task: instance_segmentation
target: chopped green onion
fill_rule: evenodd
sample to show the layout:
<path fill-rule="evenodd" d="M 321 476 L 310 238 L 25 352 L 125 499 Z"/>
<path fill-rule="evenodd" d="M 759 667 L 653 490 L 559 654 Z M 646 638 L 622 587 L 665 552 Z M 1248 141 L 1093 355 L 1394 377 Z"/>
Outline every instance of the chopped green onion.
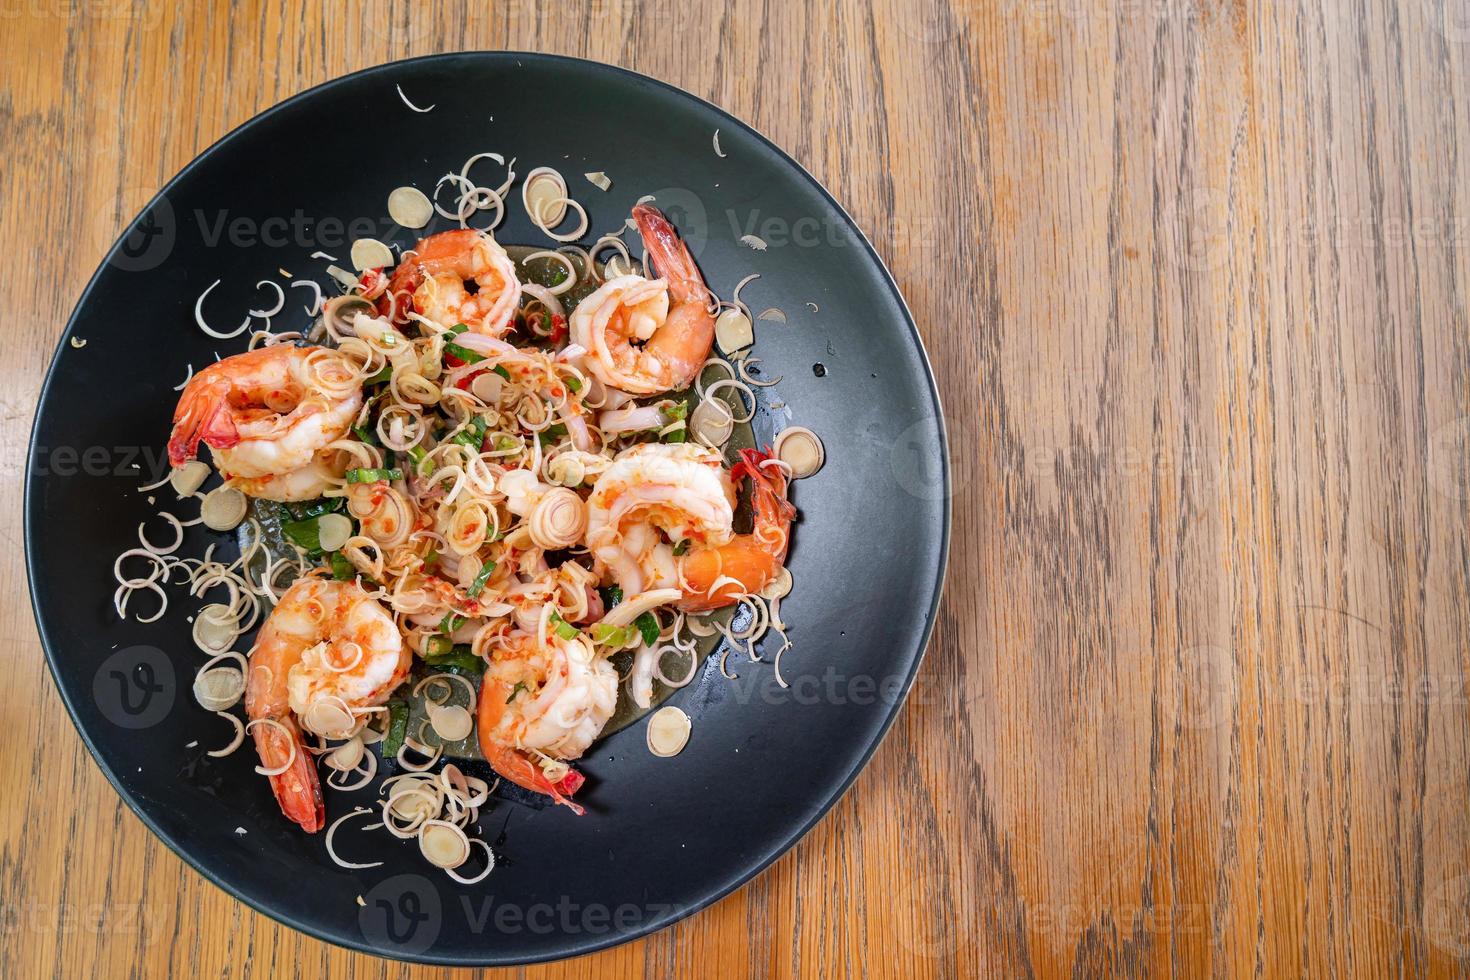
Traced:
<path fill-rule="evenodd" d="M 354 468 L 346 471 L 346 479 L 348 483 L 369 483 L 383 481 L 399 480 L 403 479 L 403 473 L 401 469 L 373 468 Z"/>
<path fill-rule="evenodd" d="M 609 625 L 605 623 L 597 623 L 592 626 L 592 636 L 596 643 L 620 648 L 626 645 L 632 637 L 630 632 L 626 627 Z"/>
<path fill-rule="evenodd" d="M 414 461 L 415 471 L 422 476 L 428 476 L 432 474 L 435 468 L 433 462 L 428 459 L 428 452 L 421 446 L 413 446 L 409 448 L 408 452 Z M 423 465 L 427 461 L 428 463 L 427 468 Z"/>
<path fill-rule="evenodd" d="M 339 581 L 350 581 L 356 577 L 356 570 L 349 560 L 337 551 L 330 553 L 330 562 L 333 578 Z"/>
<path fill-rule="evenodd" d="M 452 612 L 448 612 L 439 625 L 439 629 L 442 634 L 448 635 L 453 633 L 457 630 L 466 622 L 466 618 L 458 615 Z"/>
<path fill-rule="evenodd" d="M 406 738 L 409 716 L 409 707 L 406 702 L 399 700 L 391 700 L 388 704 L 389 715 L 390 719 L 386 735 L 382 743 L 382 753 L 385 758 L 391 758 L 396 757 Z"/>
<path fill-rule="evenodd" d="M 583 386 L 582 382 L 574 376 L 563 378 L 569 390 L 573 393 L 578 393 L 582 390 Z"/>
<path fill-rule="evenodd" d="M 642 614 L 634 621 L 634 625 L 640 633 L 643 641 L 646 645 L 651 645 L 657 642 L 660 632 L 660 628 L 656 618 L 651 611 Z"/>
<path fill-rule="evenodd" d="M 511 380 L 511 376 L 508 370 L 502 365 L 496 365 L 491 369 L 507 381 Z"/>
<path fill-rule="evenodd" d="M 454 325 L 445 332 L 445 336 L 449 337 L 453 337 L 465 332 L 468 330 L 467 324 L 461 322 Z"/>
<path fill-rule="evenodd" d="M 494 440 L 494 446 L 497 451 L 508 451 L 518 447 L 517 440 L 510 436 L 501 434 L 497 434 Z"/>
<path fill-rule="evenodd" d="M 483 566 L 471 584 L 466 590 L 466 594 L 472 598 L 477 598 L 483 591 L 496 566 L 495 561 L 488 561 Z"/>
<path fill-rule="evenodd" d="M 553 611 L 550 617 L 550 622 L 558 636 L 565 640 L 571 640 L 577 637 L 579 632 L 576 627 L 562 619 L 557 613 Z"/>
<path fill-rule="evenodd" d="M 453 437 L 450 441 L 477 450 L 482 445 L 488 425 L 484 417 L 476 414 L 470 420 L 467 426 Z"/>

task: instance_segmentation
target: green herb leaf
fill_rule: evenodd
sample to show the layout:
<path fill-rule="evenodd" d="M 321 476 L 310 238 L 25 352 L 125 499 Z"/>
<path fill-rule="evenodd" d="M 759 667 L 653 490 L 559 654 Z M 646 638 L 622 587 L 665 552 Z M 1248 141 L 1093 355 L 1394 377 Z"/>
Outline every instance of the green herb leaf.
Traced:
<path fill-rule="evenodd" d="M 309 553 L 322 551 L 319 538 L 319 520 L 315 517 L 297 521 L 281 525 L 282 535 L 293 544 Z"/>
<path fill-rule="evenodd" d="M 391 700 L 388 704 L 389 716 L 390 720 L 386 734 L 382 744 L 382 753 L 385 758 L 392 758 L 396 756 L 403 745 L 406 737 L 409 717 L 409 707 L 406 702 L 399 700 Z"/>
<path fill-rule="evenodd" d="M 656 618 L 652 612 L 644 612 L 633 623 L 641 635 L 644 644 L 651 645 L 657 642 L 660 632 L 660 628 Z"/>
<path fill-rule="evenodd" d="M 448 653 L 425 656 L 424 661 L 429 666 L 440 669 L 454 669 L 467 672 L 476 672 L 483 671 L 486 661 L 474 654 L 470 645 L 453 645 Z"/>
<path fill-rule="evenodd" d="M 622 590 L 619 586 L 614 585 L 602 588 L 599 590 L 604 602 L 604 606 L 609 609 L 623 602 L 624 594 Z"/>
<path fill-rule="evenodd" d="M 522 682 L 517 682 L 517 684 L 513 687 L 509 696 L 506 701 L 507 705 L 511 703 L 521 691 L 526 690 L 526 685 Z"/>
<path fill-rule="evenodd" d="M 466 594 L 472 598 L 476 598 L 481 594 L 496 566 L 495 561 L 488 561 L 483 566 L 471 584 L 466 590 Z"/>
<path fill-rule="evenodd" d="M 673 550 L 673 555 L 677 557 L 685 554 L 689 549 L 691 543 L 689 539 L 684 539 L 675 544 Z"/>
<path fill-rule="evenodd" d="M 537 434 L 543 446 L 549 444 L 554 443 L 561 438 L 567 435 L 568 430 L 566 425 L 562 423 L 556 423 Z"/>
<path fill-rule="evenodd" d="M 356 570 L 349 560 L 338 551 L 330 552 L 330 565 L 334 579 L 340 581 L 352 581 L 356 576 Z"/>
<path fill-rule="evenodd" d="M 449 635 L 453 633 L 457 630 L 466 622 L 466 618 L 458 615 L 452 612 L 448 612 L 439 625 L 439 630 L 442 634 Z"/>
<path fill-rule="evenodd" d="M 497 365 L 492 368 L 492 370 L 506 380 L 511 380 L 511 376 L 508 370 L 503 365 Z"/>
<path fill-rule="evenodd" d="M 392 369 L 391 365 L 386 365 L 378 372 L 363 381 L 364 386 L 384 383 L 390 380 L 392 373 Z"/>

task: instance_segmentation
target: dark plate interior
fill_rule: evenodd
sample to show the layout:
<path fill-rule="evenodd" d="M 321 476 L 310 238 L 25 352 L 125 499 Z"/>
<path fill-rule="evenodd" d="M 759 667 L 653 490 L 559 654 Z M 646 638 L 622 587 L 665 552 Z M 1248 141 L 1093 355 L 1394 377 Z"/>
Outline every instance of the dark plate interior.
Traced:
<path fill-rule="evenodd" d="M 375 68 L 327 84 L 270 109 L 211 147 L 172 181 L 117 244 L 86 290 L 61 342 L 38 409 L 27 476 L 26 535 L 31 588 L 40 631 L 58 687 L 96 760 L 144 822 L 204 875 L 258 909 L 317 937 L 382 955 L 453 964 L 509 964 L 575 955 L 654 931 L 728 893 L 783 853 L 830 808 L 875 748 L 910 685 L 933 620 L 948 546 L 948 481 L 938 400 L 914 326 L 890 277 L 851 220 L 810 176 L 761 136 L 718 109 L 662 83 L 599 64 L 540 55 L 481 53 L 440 56 Z M 189 638 L 188 605 L 176 590 L 167 616 L 152 625 L 118 621 L 112 610 L 112 557 L 136 542 L 136 526 L 155 510 L 135 488 L 162 468 L 161 449 L 184 368 L 242 348 L 242 341 L 213 343 L 192 325 L 195 298 L 218 278 L 205 312 L 217 326 L 272 298 L 252 285 L 280 268 L 324 279 L 316 249 L 346 258 L 352 237 L 412 242 L 384 216 L 387 192 L 404 183 L 431 190 L 437 177 L 483 149 L 517 156 L 521 173 L 541 163 L 559 168 L 590 213 L 592 234 L 617 227 L 638 197 L 653 193 L 690 241 L 710 283 L 723 294 L 750 271 L 763 275 L 744 295 L 755 309 L 782 308 L 789 323 L 758 322 L 756 352 L 783 383 L 767 391 L 755 426 L 763 442 L 789 418 L 823 435 L 828 464 L 793 493 L 804 516 L 789 560 L 797 587 L 782 607 L 795 645 L 783 662 L 790 689 L 777 688 L 770 665 L 732 660 L 741 678 L 727 682 L 712 664 L 671 700 L 694 718 L 693 738 L 676 760 L 650 756 L 641 723 L 596 745 L 585 759 L 587 816 L 503 802 L 481 817 L 484 836 L 495 842 L 501 865 L 482 885 L 460 887 L 424 863 L 414 848 L 373 838 L 381 868 L 349 873 L 328 861 L 320 837 L 303 836 L 281 818 L 248 749 L 220 761 L 202 755 L 231 733 L 194 703 L 187 685 L 201 658 Z M 517 187 L 502 241 L 538 242 L 520 208 Z M 328 794 L 329 819 L 371 795 Z M 767 238 L 770 250 L 757 253 L 736 240 L 749 231 Z M 614 186 L 601 193 L 580 174 L 605 170 Z M 418 115 L 399 101 L 394 85 L 434 111 Z M 108 389 L 108 412 L 78 393 Z M 197 551 L 211 535 L 195 527 L 188 548 Z M 288 310 L 298 310 L 307 290 L 291 290 Z M 725 158 L 710 143 L 718 127 Z M 341 851 L 359 839 L 344 830 Z"/>

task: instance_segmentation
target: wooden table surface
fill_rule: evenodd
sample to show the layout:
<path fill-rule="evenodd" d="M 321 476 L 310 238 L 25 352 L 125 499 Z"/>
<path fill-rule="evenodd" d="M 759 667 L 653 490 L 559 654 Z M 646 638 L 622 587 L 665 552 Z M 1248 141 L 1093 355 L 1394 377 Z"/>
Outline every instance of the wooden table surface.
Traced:
<path fill-rule="evenodd" d="M 789 151 L 847 206 L 894 271 L 925 337 L 948 411 L 955 478 L 953 554 L 945 602 L 915 696 L 856 786 L 793 852 L 739 893 L 655 936 L 592 957 L 523 971 L 534 976 L 1301 974 L 1464 973 L 1470 958 L 1470 606 L 1470 344 L 1465 293 L 1470 289 L 1470 14 L 1459 0 L 1117 0 L 905 0 L 690 4 L 666 0 L 511 0 L 507 3 L 251 4 L 22 0 L 0 4 L 0 244 L 6 257 L 0 439 L 10 464 L 0 531 L 11 557 L 0 568 L 0 630 L 9 696 L 0 701 L 2 976 L 398 976 L 399 966 L 311 941 L 252 912 L 189 870 L 126 810 L 76 737 L 43 663 L 26 596 L 20 536 L 22 460 L 41 376 L 69 311 L 113 236 L 162 183 L 217 137 L 281 99 L 345 72 L 399 57 L 460 48 L 530 49 L 581 55 L 647 72 L 730 109 Z"/>

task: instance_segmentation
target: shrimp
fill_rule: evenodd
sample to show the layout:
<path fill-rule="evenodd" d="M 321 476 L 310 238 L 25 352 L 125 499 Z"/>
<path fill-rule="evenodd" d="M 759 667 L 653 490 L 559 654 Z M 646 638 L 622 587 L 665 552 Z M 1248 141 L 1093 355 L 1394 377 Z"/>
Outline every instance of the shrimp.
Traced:
<path fill-rule="evenodd" d="M 618 674 L 606 658 L 596 654 L 584 637 L 566 639 L 550 630 L 543 645 L 537 634 L 518 630 L 510 634 L 495 649 L 484 674 L 478 704 L 477 730 L 481 750 L 496 773 L 522 787 L 551 797 L 580 815 L 584 810 L 570 799 L 585 779 L 565 762 L 579 758 L 601 731 L 613 713 L 617 701 Z"/>
<path fill-rule="evenodd" d="M 471 228 L 437 233 L 421 240 L 395 269 L 382 296 L 378 300 L 379 313 L 397 323 L 406 323 L 408 308 L 446 327 L 462 322 L 473 332 L 497 338 L 506 333 L 519 302 L 520 286 L 513 261 L 491 236 Z"/>
<path fill-rule="evenodd" d="M 262 628 L 248 658 L 249 668 L 245 704 L 257 751 L 265 770 L 283 770 L 269 777 L 282 813 L 310 833 L 321 829 L 325 822 L 322 795 L 313 757 L 306 748 L 303 730 L 331 737 L 344 737 L 341 723 L 383 703 L 408 674 L 412 655 L 391 615 L 355 582 L 341 582 L 313 576 L 297 580 L 285 593 Z"/>
<path fill-rule="evenodd" d="M 588 500 L 589 522 L 586 545 L 628 596 L 654 589 L 674 588 L 683 592 L 677 606 L 687 611 L 703 611 L 730 604 L 743 594 L 757 591 L 778 574 L 784 562 L 794 508 L 785 498 L 785 476 L 779 469 L 762 467 L 769 455 L 743 449 L 742 460 L 726 475 L 719 452 L 693 444 L 649 444 L 626 448 L 598 479 Z M 749 475 L 753 485 L 754 528 L 750 534 L 736 535 L 733 531 L 735 496 L 733 481 Z M 689 551 L 676 560 L 671 542 L 688 542 Z"/>
<path fill-rule="evenodd" d="M 785 472 L 778 467 L 764 467 L 771 455 L 752 449 L 740 450 L 741 461 L 732 468 L 731 475 L 735 481 L 746 475 L 752 481 L 753 528 L 750 534 L 736 535 L 717 547 L 694 548 L 683 556 L 680 571 L 680 586 L 685 595 L 676 605 L 686 612 L 706 611 L 733 603 L 740 595 L 757 592 L 778 575 L 784 563 L 789 544 L 790 525 L 796 514 L 795 508 L 786 498 L 787 481 Z"/>
<path fill-rule="evenodd" d="M 720 453 L 693 443 L 646 443 L 624 449 L 597 479 L 588 501 L 587 547 L 629 597 L 646 590 L 679 587 L 677 562 L 670 542 L 688 541 L 700 547 L 722 545 L 731 539 L 736 498 L 734 488 L 724 470 Z"/>
<path fill-rule="evenodd" d="M 328 349 L 277 344 L 225 358 L 195 374 L 186 386 L 177 406 L 169 446 L 170 463 L 176 467 L 195 457 L 201 439 L 211 447 L 221 470 L 232 476 L 250 479 L 283 476 L 313 464 L 319 453 L 349 430 L 362 406 L 361 375 L 340 355 Z"/>
<path fill-rule="evenodd" d="M 347 455 L 327 450 L 317 454 L 307 466 L 282 474 L 276 474 L 260 477 L 234 477 L 230 485 L 251 497 L 277 501 L 306 501 L 322 497 L 328 490 L 342 485 L 345 472 L 350 459 Z"/>
<path fill-rule="evenodd" d="M 655 208 L 642 203 L 632 210 L 647 252 L 664 278 L 651 280 L 635 275 L 613 277 L 577 305 L 570 318 L 571 342 L 587 349 L 586 366 L 604 385 L 640 396 L 688 387 L 710 354 L 714 337 L 714 319 L 709 308 L 710 294 L 687 248 L 665 217 Z"/>

